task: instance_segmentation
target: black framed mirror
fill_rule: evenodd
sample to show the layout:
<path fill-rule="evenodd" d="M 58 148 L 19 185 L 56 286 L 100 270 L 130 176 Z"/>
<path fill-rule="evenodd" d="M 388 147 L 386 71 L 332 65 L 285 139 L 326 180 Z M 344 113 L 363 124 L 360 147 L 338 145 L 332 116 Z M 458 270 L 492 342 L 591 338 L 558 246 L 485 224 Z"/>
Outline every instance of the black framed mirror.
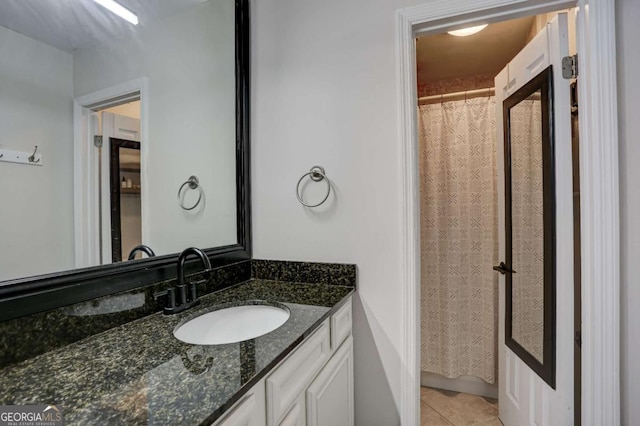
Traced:
<path fill-rule="evenodd" d="M 38 262 L 34 253 L 54 253 L 61 250 L 57 240 L 49 244 L 35 244 L 27 239 L 21 239 L 26 245 L 19 247 L 7 240 L 1 243 L 8 252 L 14 252 L 27 266 L 27 275 L 0 281 L 0 321 L 7 320 L 143 286 L 175 277 L 176 263 L 179 251 L 187 247 L 188 241 L 169 250 L 160 250 L 157 257 L 76 269 L 71 269 L 38 275 Z M 231 62 L 228 74 L 233 78 L 235 68 L 235 81 L 229 89 L 232 99 L 235 92 L 235 107 L 230 100 L 231 117 L 235 111 L 235 126 L 232 120 L 228 150 L 235 174 L 230 176 L 232 197 L 235 201 L 235 214 L 230 217 L 230 226 L 234 228 L 235 242 L 216 245 L 214 240 L 211 247 L 203 247 L 203 243 L 196 243 L 205 250 L 214 267 L 251 258 L 250 154 L 249 121 L 249 0 L 230 0 L 223 5 L 217 0 L 197 1 L 185 2 L 164 2 L 162 6 L 169 9 L 147 14 L 149 20 L 153 19 L 155 24 L 141 22 L 141 31 L 150 31 L 154 24 L 159 34 L 168 34 L 162 26 L 171 27 L 170 17 L 182 13 L 181 20 L 186 16 L 179 8 L 200 8 L 221 6 L 225 11 L 231 33 L 228 50 Z M 27 21 L 31 15 L 42 16 L 42 2 L 20 2 L 3 5 L 4 8 L 21 7 L 26 5 L 27 9 L 14 13 L 23 13 L 15 22 Z M 99 30 L 105 22 L 118 22 L 110 29 L 120 37 L 128 36 L 134 31 L 124 27 L 117 17 L 112 17 L 100 9 L 102 20 Z M 200 63 L 200 68 L 193 68 L 206 80 L 208 71 L 212 73 L 218 70 L 208 67 L 211 63 L 199 58 L 195 64 L 179 64 L 175 65 L 186 71 Z M 189 35 L 195 54 L 199 48 L 217 48 L 216 41 L 200 40 L 201 34 L 194 30 Z M 168 79 L 175 82 L 175 86 L 181 90 L 181 97 L 169 99 L 182 108 L 187 104 L 183 76 L 177 75 Z M 18 30 L 3 21 L 0 29 L 11 36 L 4 46 L 8 46 L 9 41 L 23 37 Z M 54 167 L 54 151 L 50 145 L 48 153 L 45 146 L 43 170 Z M 160 99 L 161 86 L 154 86 L 153 76 L 148 78 L 150 99 Z M 224 121 L 219 117 L 191 115 L 184 114 L 193 121 L 188 126 L 194 127 L 195 119 L 208 123 L 215 120 Z M 179 53 L 180 49 L 168 35 L 165 39 L 170 56 Z M 176 205 L 176 189 L 174 184 L 166 190 L 166 198 Z M 157 64 L 147 61 L 152 71 L 167 78 L 167 70 L 158 68 Z M 206 95 L 213 99 L 219 92 L 193 91 L 206 103 Z M 128 71 L 139 71 L 138 67 L 124 63 L 114 64 L 121 69 Z M 68 182 L 72 184 L 73 168 L 71 163 L 64 163 L 69 174 Z M 216 143 L 216 135 L 200 134 L 212 143 Z M 80 7 L 99 7 L 90 2 L 83 2 Z M 34 36 L 25 43 L 35 44 L 41 42 Z M 174 143 L 184 144 L 187 138 L 181 140 L 174 137 Z M 54 210 L 60 207 L 60 202 L 45 209 Z M 156 116 L 168 122 L 167 117 L 156 112 Z M 64 7 L 54 0 L 51 7 Z M 6 20 L 10 13 L 6 10 L 1 19 Z M 73 222 L 72 210 L 67 216 L 69 222 Z M 84 9 L 75 14 L 79 16 L 89 12 Z M 190 150 L 190 155 L 198 155 L 198 150 Z M 55 104 L 55 108 L 62 109 L 65 104 Z M 214 206 L 215 199 L 209 198 L 209 205 Z M 150 143 L 157 142 L 158 137 L 151 137 Z M 29 274 L 29 261 L 33 267 L 33 273 Z M 121 253 L 120 258 L 126 258 L 126 253 Z M 71 101 L 67 109 L 72 112 Z M 73 153 L 69 151 L 68 156 L 73 159 Z M 17 179 L 16 171 L 11 179 Z M 51 228 L 55 228 L 54 224 L 46 224 Z M 203 15 L 192 11 L 192 15 Z M 165 166 L 158 165 L 159 170 Z M 213 27 L 212 31 L 220 30 Z M 155 114 L 153 109 L 149 114 Z M 62 162 L 56 166 L 62 167 Z M 28 173 L 34 173 L 32 168 Z"/>
<path fill-rule="evenodd" d="M 555 208 L 555 177 L 552 67 L 551 65 L 503 101 L 505 170 L 506 304 L 505 327 L 505 344 L 550 386 L 555 389 L 556 341 L 556 321 Z"/>

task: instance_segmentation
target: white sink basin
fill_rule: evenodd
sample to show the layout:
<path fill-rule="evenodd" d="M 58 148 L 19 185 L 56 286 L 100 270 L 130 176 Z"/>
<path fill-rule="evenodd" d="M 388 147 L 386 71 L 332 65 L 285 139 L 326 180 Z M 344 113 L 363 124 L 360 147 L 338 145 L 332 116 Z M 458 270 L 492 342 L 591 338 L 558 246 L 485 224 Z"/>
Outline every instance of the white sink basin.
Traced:
<path fill-rule="evenodd" d="M 221 309 L 206 313 L 191 320 L 176 328 L 173 333 L 176 338 L 186 343 L 205 345 L 225 344 L 238 342 L 258 337 L 276 329 L 285 323 L 290 315 L 289 309 L 269 305 L 259 304 L 237 306 Z"/>

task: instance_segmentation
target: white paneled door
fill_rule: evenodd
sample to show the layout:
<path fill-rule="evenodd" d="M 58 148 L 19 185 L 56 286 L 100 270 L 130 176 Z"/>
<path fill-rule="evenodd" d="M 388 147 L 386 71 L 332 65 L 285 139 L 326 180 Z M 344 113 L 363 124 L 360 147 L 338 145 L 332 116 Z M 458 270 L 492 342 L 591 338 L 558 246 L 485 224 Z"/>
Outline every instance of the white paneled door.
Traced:
<path fill-rule="evenodd" d="M 551 152 L 555 159 L 555 166 L 552 172 L 555 179 L 555 238 L 554 247 L 556 299 L 555 314 L 555 371 L 553 375 L 555 388 L 544 380 L 513 350 L 505 344 L 506 289 L 506 275 L 500 275 L 499 334 L 499 416 L 505 426 L 542 425 L 572 425 L 574 416 L 573 315 L 573 231 L 571 121 L 569 80 L 562 78 L 562 57 L 569 55 L 568 28 L 569 15 L 561 13 L 548 24 L 507 66 L 495 79 L 496 97 L 496 121 L 497 135 L 500 260 L 511 259 L 506 257 L 505 200 L 505 163 L 504 156 L 503 101 L 513 94 L 550 66 L 552 70 L 553 116 L 551 133 L 555 142 Z M 553 327 L 545 318 L 544 327 Z M 527 272 L 521 270 L 518 280 Z M 516 265 L 507 265 L 517 271 Z M 549 262 L 549 258 L 545 255 L 544 262 Z M 545 277 L 545 285 L 550 284 Z M 529 348 L 535 347 L 535 341 Z"/>

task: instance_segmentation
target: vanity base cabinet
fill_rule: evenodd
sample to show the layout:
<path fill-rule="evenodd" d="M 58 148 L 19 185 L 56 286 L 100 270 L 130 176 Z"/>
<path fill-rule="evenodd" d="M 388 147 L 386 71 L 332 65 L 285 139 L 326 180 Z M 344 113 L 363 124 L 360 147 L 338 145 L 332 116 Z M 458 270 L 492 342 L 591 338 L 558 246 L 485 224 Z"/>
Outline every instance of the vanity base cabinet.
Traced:
<path fill-rule="evenodd" d="M 305 396 L 303 392 L 298 398 L 291 408 L 284 417 L 278 426 L 306 426 Z"/>
<path fill-rule="evenodd" d="M 307 426 L 354 426 L 354 420 L 353 346 L 353 340 L 350 335 L 306 390 L 306 398 Z"/>
<path fill-rule="evenodd" d="M 267 376 L 259 382 L 219 420 L 211 426 L 354 426 L 353 340 L 352 333 L 351 298 L 330 318 L 326 320 L 318 329 L 290 354 Z"/>
<path fill-rule="evenodd" d="M 212 426 L 266 426 L 265 409 L 265 381 L 263 379 L 257 384 L 245 395 L 220 419 L 214 422 Z"/>
<path fill-rule="evenodd" d="M 351 297 L 346 303 L 293 353 L 278 366 L 266 380 L 267 426 L 353 426 L 354 422 L 353 344 L 352 331 Z"/>
<path fill-rule="evenodd" d="M 267 426 L 279 426 L 287 413 L 300 396 L 304 396 L 305 390 L 329 359 L 331 355 L 330 338 L 330 327 L 328 319 L 304 342 L 281 363 L 266 379 Z"/>

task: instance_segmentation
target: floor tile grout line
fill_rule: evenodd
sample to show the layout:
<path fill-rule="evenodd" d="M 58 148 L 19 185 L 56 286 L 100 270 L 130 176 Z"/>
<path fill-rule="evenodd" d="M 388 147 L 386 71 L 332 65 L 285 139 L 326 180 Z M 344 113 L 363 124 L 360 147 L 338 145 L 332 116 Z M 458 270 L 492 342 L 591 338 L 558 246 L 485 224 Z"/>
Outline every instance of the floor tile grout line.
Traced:
<path fill-rule="evenodd" d="M 422 400 L 422 394 L 421 396 L 421 401 L 430 408 L 440 415 L 443 419 L 453 426 L 457 426 L 451 420 L 440 412 L 426 401 Z M 447 396 L 443 394 L 446 398 L 451 398 L 453 397 Z M 436 389 L 434 388 L 428 388 L 427 386 L 427 389 Z"/>
<path fill-rule="evenodd" d="M 421 400 L 421 404 L 425 404 L 424 405 L 432 410 L 449 425 L 453 426 L 457 426 L 454 424 L 447 418 L 439 412 L 425 402 L 426 401 Z M 423 425 L 422 422 L 420 426 L 431 426 L 429 425 Z"/>
<path fill-rule="evenodd" d="M 478 398 L 482 400 L 484 403 L 493 408 L 495 408 L 496 412 L 496 418 L 498 418 L 499 408 L 498 404 L 493 404 L 488 401 L 483 397 L 482 396 L 478 396 Z"/>
<path fill-rule="evenodd" d="M 474 399 L 481 399 L 488 406 L 495 409 L 497 412 L 498 406 L 493 404 L 485 399 L 485 397 L 478 395 L 461 392 L 456 392 L 456 395 L 450 396 L 443 393 L 441 394 L 448 399 L 452 399 L 461 394 L 462 394 L 474 397 Z M 442 417 L 445 421 L 453 426 L 456 426 L 456 424 L 427 402 L 428 401 L 422 398 L 428 395 L 423 395 L 421 391 L 420 401 L 433 410 Z M 497 414 L 491 416 L 484 419 L 478 419 L 478 421 L 473 423 L 473 426 L 481 425 L 486 422 L 490 420 L 495 418 L 502 424 L 498 416 L 498 412 Z M 421 387 L 422 388 L 438 392 L 438 388 Z"/>
<path fill-rule="evenodd" d="M 422 402 L 443 418 L 445 421 L 453 426 L 456 426 L 450 419 L 441 413 L 433 407 L 426 402 L 424 401 L 422 401 Z"/>

